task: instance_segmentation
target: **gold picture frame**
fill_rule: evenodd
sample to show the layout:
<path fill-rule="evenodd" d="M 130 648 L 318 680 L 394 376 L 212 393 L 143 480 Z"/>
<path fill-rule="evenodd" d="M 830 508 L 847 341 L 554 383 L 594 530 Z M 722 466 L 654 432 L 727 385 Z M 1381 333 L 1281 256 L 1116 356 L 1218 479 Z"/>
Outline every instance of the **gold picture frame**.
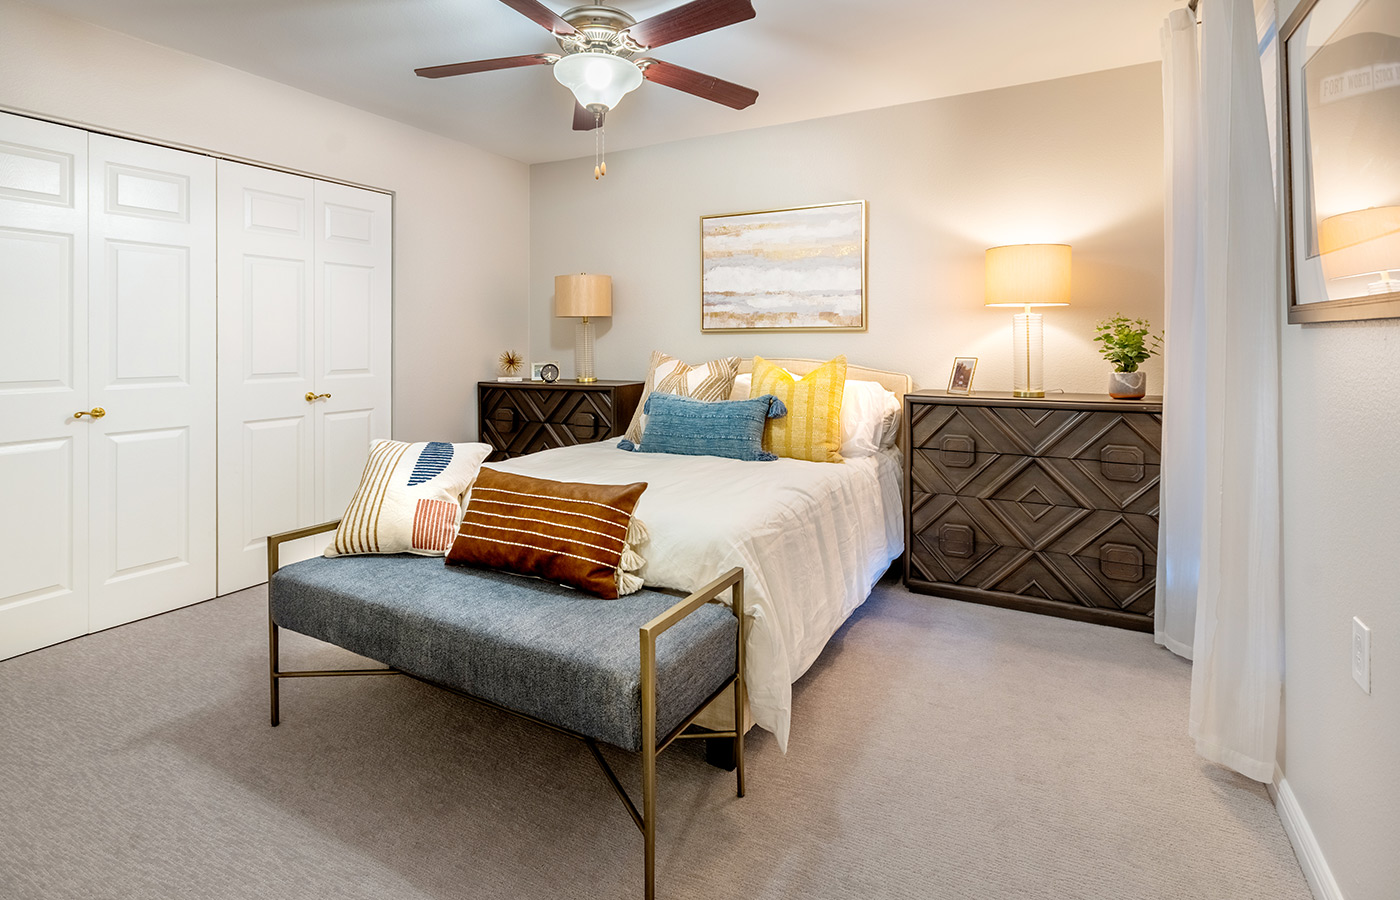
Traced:
<path fill-rule="evenodd" d="M 867 205 L 864 199 L 803 206 L 701 217 L 701 333 L 794 332 L 859 332 L 867 330 Z"/>
<path fill-rule="evenodd" d="M 971 387 L 978 359 L 974 357 L 957 357 L 954 361 L 950 376 L 947 393 L 961 395 L 968 395 L 972 393 Z"/>

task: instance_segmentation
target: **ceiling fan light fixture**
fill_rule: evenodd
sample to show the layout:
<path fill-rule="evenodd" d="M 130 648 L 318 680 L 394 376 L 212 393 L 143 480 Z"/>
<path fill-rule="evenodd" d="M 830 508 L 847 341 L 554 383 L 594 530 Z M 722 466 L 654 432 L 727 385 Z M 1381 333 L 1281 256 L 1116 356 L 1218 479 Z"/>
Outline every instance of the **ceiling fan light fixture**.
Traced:
<path fill-rule="evenodd" d="M 628 93 L 641 85 L 644 77 L 635 63 L 609 53 L 586 51 L 564 56 L 555 63 L 553 68 L 556 79 L 573 93 L 579 104 L 586 108 L 600 105 L 610 111 Z"/>

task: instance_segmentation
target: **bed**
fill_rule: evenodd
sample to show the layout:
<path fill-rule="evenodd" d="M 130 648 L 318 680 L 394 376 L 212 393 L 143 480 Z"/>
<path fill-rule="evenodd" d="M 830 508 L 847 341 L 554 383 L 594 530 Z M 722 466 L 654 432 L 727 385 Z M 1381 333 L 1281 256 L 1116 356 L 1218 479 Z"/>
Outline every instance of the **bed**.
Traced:
<path fill-rule="evenodd" d="M 903 551 L 902 468 L 899 450 L 893 449 L 835 464 L 786 459 L 759 463 L 720 458 L 631 452 L 617 449 L 615 440 L 545 451 L 490 465 L 500 470 L 555 480 L 608 484 L 644 481 L 649 484 L 635 511 L 651 532 L 642 573 L 648 587 L 691 592 L 732 567 L 743 567 L 749 619 L 746 672 L 751 722 L 773 733 L 780 748 L 786 750 L 790 731 L 792 685 L 812 664 L 835 632 L 868 596 L 875 583 Z M 849 365 L 846 379 L 875 381 L 901 397 L 913 387 L 907 375 Z M 733 727 L 730 707 L 719 701 L 697 724 L 720 729 Z M 801 376 L 822 361 L 795 359 L 770 360 Z M 751 370 L 751 360 L 745 360 L 740 374 Z"/>

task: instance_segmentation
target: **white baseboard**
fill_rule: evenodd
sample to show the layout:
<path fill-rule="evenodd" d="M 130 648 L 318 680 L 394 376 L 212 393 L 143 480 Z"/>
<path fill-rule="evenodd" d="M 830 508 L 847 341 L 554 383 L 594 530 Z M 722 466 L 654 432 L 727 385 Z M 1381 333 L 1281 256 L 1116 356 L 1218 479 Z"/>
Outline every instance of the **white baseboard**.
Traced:
<path fill-rule="evenodd" d="M 1301 868 L 1316 900 L 1346 900 L 1325 859 L 1321 849 L 1293 793 L 1281 771 L 1275 768 L 1274 784 L 1267 785 L 1286 833 L 1294 849 Z"/>

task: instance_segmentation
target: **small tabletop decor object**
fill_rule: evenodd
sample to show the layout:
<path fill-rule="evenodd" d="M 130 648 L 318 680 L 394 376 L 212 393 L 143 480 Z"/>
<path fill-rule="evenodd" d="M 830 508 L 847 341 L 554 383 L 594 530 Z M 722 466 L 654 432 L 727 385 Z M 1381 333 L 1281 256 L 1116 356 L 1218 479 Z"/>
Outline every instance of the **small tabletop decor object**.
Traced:
<path fill-rule="evenodd" d="M 522 357 L 513 350 L 505 350 L 498 359 L 499 368 L 502 374 L 498 377 L 497 381 L 523 381 L 524 377 L 517 374 L 523 363 Z"/>
<path fill-rule="evenodd" d="M 971 394 L 971 386 L 977 362 L 977 357 L 955 358 L 948 385 L 947 392 L 951 394 L 967 395 Z"/>
<path fill-rule="evenodd" d="M 1152 335 L 1150 322 L 1143 319 L 1130 320 L 1121 314 L 1111 319 L 1097 323 L 1095 341 L 1101 343 L 1100 354 L 1115 365 L 1115 370 L 1111 373 L 1108 394 L 1115 399 L 1134 399 L 1143 397 L 1146 392 L 1146 373 L 1139 370 L 1139 366 L 1161 348 L 1161 335 Z"/>

